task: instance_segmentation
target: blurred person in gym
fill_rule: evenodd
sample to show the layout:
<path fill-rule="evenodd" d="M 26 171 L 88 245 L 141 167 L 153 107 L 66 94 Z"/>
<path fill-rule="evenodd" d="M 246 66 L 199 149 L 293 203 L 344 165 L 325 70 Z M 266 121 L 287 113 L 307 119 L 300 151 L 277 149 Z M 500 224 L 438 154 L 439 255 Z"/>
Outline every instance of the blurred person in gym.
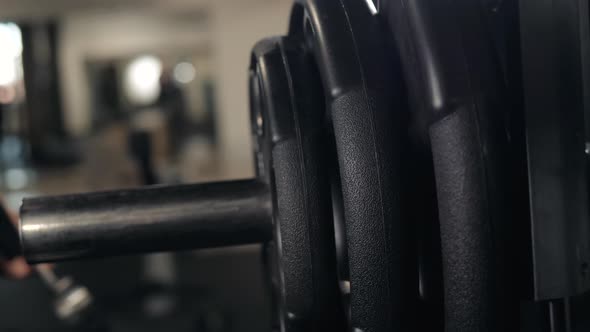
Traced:
<path fill-rule="evenodd" d="M 31 272 L 31 267 L 28 265 L 23 257 L 16 257 L 12 259 L 8 260 L 0 257 L 0 276 L 5 277 L 11 279 L 22 279 L 27 277 Z M 18 226 L 18 215 L 13 212 L 8 210 L 4 205 L 0 197 L 0 209 L 5 209 L 5 210 L 13 225 Z M 4 104 L 0 101 L 0 132 L 3 127 L 3 116 L 6 108 Z M 0 95 L 2 92 L 0 90 Z"/>
<path fill-rule="evenodd" d="M 27 277 L 31 274 L 32 270 L 23 257 L 19 256 L 9 260 L 3 259 L 5 258 L 0 258 L 0 276 L 10 279 L 23 279 Z M 0 205 L 0 209 L 1 208 L 5 209 L 12 223 L 16 226 L 18 225 L 18 218 L 17 214 L 12 211 L 7 210 L 3 205 Z"/>

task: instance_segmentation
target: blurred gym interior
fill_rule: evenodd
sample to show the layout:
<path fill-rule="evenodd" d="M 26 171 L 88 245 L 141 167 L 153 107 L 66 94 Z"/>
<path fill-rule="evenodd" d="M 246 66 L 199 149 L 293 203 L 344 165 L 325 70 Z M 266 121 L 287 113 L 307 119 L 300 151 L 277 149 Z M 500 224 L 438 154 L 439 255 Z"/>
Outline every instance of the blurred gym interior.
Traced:
<path fill-rule="evenodd" d="M 247 80 L 250 50 L 256 41 L 268 35 L 285 33 L 292 3 L 288 0 L 217 1 L 213 0 L 77 0 L 44 1 L 26 0 L 22 1 L 0 1 L 0 188 L 8 208 L 17 211 L 23 197 L 136 187 L 145 185 L 190 183 L 253 177 L 254 173 L 248 111 Z M 231 248 L 125 257 L 59 264 L 56 269 L 88 287 L 101 307 L 106 308 L 110 331 L 269 331 L 271 308 L 261 263 L 261 244 Z M 24 281 L 0 280 L 0 331 L 73 331 L 77 329 L 56 319 L 52 308 L 53 294 L 34 276 Z"/>

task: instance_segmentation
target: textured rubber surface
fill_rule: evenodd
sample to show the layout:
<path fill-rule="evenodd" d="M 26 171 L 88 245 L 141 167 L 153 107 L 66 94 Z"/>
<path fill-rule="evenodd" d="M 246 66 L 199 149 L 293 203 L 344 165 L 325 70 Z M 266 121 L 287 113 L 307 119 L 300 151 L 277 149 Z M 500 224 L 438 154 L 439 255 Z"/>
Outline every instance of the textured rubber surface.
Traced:
<path fill-rule="evenodd" d="M 336 271 L 336 264 L 329 178 L 326 167 L 324 144 L 324 100 L 319 80 L 302 45 L 286 38 L 262 41 L 267 47 L 256 47 L 255 50 L 265 49 L 255 55 L 266 107 L 267 139 L 271 139 L 272 153 L 268 167 L 271 171 L 275 193 L 274 215 L 278 255 L 282 324 L 285 331 L 323 331 L 342 328 L 345 320 L 340 303 Z"/>
<path fill-rule="evenodd" d="M 414 1 L 392 0 L 384 2 L 383 12 L 387 17 L 400 52 L 410 97 L 414 120 L 432 149 L 436 178 L 443 262 L 445 319 L 446 331 L 506 331 L 504 324 L 509 314 L 518 313 L 518 308 L 506 305 L 505 296 L 512 293 L 506 267 L 508 262 L 507 227 L 510 223 L 506 202 L 510 194 L 507 186 L 505 173 L 508 142 L 505 123 L 507 108 L 504 102 L 501 68 L 497 60 L 489 30 L 484 24 L 483 9 L 479 1 L 466 0 Z"/>
<path fill-rule="evenodd" d="M 306 10 L 305 37 L 313 51 L 320 70 L 333 125 L 341 178 L 348 249 L 350 276 L 350 309 L 352 330 L 371 331 L 401 331 L 405 317 L 404 312 L 410 304 L 404 293 L 411 281 L 405 279 L 406 237 L 404 232 L 400 200 L 401 185 L 400 162 L 402 125 L 399 118 L 404 111 L 400 75 L 396 75 L 392 58 L 387 58 L 382 35 L 383 30 L 377 17 L 372 15 L 365 1 L 340 0 L 336 1 L 310 0 L 301 2 Z"/>
<path fill-rule="evenodd" d="M 338 157 L 341 170 L 342 185 L 348 247 L 351 284 L 351 323 L 364 331 L 382 331 L 390 330 L 397 331 L 401 329 L 401 321 L 393 321 L 384 310 L 388 309 L 395 313 L 401 313 L 401 304 L 394 294 L 401 294 L 401 277 L 396 273 L 402 264 L 402 253 L 393 244 L 401 243 L 400 234 L 393 227 L 392 219 L 399 217 L 390 204 L 400 197 L 394 197 L 394 191 L 384 190 L 383 183 L 387 183 L 392 175 L 388 170 L 374 166 L 380 162 L 374 157 L 382 151 L 375 151 L 371 121 L 364 120 L 371 117 L 370 110 L 366 108 L 367 100 L 360 96 L 362 91 L 345 95 L 335 100 L 332 106 L 332 114 L 336 133 L 341 133 L 337 138 Z"/>
<path fill-rule="evenodd" d="M 441 235 L 445 281 L 446 331 L 497 331 L 494 295 L 493 257 L 494 253 L 492 240 L 493 230 L 488 218 L 488 209 L 486 203 L 486 197 L 481 195 L 487 190 L 483 181 L 485 169 L 477 163 L 481 148 L 477 138 L 476 122 L 472 110 L 461 109 L 438 122 L 431 127 L 432 147 L 438 188 Z"/>

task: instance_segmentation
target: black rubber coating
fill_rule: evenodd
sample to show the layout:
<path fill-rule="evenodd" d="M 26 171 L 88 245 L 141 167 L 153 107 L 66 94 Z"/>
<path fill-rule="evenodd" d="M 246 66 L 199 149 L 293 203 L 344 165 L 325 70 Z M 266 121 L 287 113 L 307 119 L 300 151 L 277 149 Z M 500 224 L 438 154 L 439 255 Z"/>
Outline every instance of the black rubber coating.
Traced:
<path fill-rule="evenodd" d="M 449 115 L 431 127 L 432 146 L 439 201 L 439 210 L 443 259 L 447 331 L 500 331 L 495 327 L 494 275 L 493 258 L 493 231 L 488 219 L 486 198 L 481 196 L 485 168 L 480 167 L 472 156 L 478 156 L 481 148 L 478 142 L 472 139 L 477 136 L 472 110 L 462 109 Z"/>
<path fill-rule="evenodd" d="M 342 328 L 345 320 L 340 301 L 337 279 L 333 224 L 332 219 L 330 188 L 324 142 L 324 101 L 320 81 L 302 45 L 287 38 L 276 38 L 262 41 L 254 49 L 252 70 L 260 80 L 266 136 L 272 146 L 272 157 L 267 168 L 271 170 L 271 183 L 275 191 L 274 218 L 278 256 L 281 305 L 281 323 L 284 331 L 323 331 Z"/>
<path fill-rule="evenodd" d="M 292 16 L 303 21 L 301 25 L 292 23 L 291 27 L 303 26 L 308 46 L 312 48 L 321 73 L 325 93 L 333 125 L 342 185 L 350 274 L 350 309 L 352 330 L 371 332 L 382 331 L 401 331 L 404 323 L 404 311 L 407 304 L 403 287 L 410 288 L 404 278 L 406 237 L 403 228 L 400 199 L 401 185 L 400 164 L 402 124 L 398 119 L 405 110 L 402 96 L 401 75 L 396 75 L 392 59 L 386 57 L 382 27 L 377 16 L 373 16 L 366 2 L 354 0 L 310 0 L 299 2 L 305 10 L 303 17 Z"/>
<path fill-rule="evenodd" d="M 504 97 L 501 68 L 497 60 L 490 33 L 485 25 L 480 1 L 465 0 L 415 1 L 393 0 L 384 2 L 383 12 L 387 17 L 400 52 L 414 117 L 425 138 L 429 139 L 432 150 L 436 178 L 443 262 L 446 331 L 508 331 L 505 325 L 508 315 L 518 309 L 506 305 L 505 297 L 511 293 L 506 269 L 507 257 L 507 227 L 510 223 L 506 207 L 509 194 L 505 176 L 507 140 L 505 119 L 507 114 Z"/>

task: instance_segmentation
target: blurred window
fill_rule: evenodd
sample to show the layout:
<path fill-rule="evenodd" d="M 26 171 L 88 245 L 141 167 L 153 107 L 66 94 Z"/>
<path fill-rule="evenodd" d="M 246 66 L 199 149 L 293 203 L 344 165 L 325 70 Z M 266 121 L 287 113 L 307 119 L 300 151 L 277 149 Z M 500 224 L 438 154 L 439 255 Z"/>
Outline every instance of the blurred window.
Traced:
<path fill-rule="evenodd" d="M 0 23 L 0 103 L 5 104 L 10 104 L 14 102 L 18 96 L 16 89 L 16 85 L 22 78 L 22 41 L 21 32 L 18 26 L 13 23 Z"/>

